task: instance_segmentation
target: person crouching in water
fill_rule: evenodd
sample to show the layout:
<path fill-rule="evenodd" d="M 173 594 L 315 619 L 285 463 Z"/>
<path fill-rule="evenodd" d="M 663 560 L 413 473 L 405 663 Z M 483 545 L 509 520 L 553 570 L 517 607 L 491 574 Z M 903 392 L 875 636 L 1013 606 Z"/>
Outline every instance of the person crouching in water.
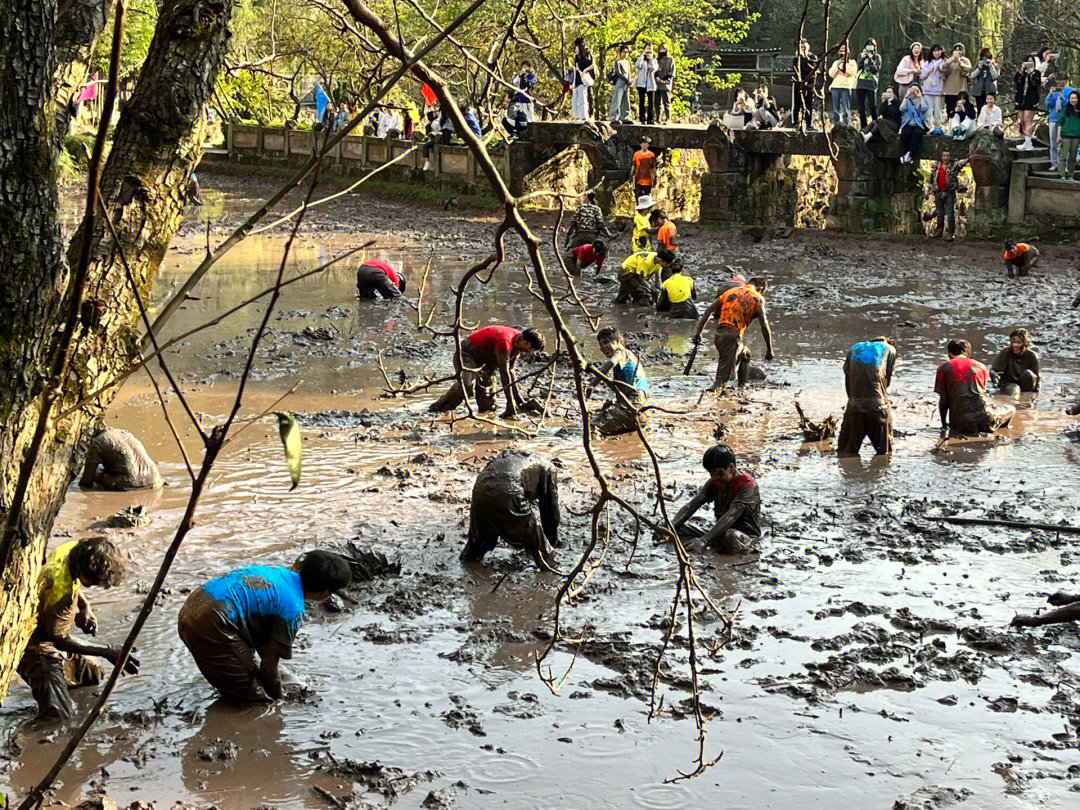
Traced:
<path fill-rule="evenodd" d="M 939 410 L 941 421 L 941 435 L 976 436 L 982 433 L 991 433 L 1008 425 L 1015 413 L 1015 407 L 1008 405 L 993 406 L 987 399 L 986 387 L 990 374 L 985 366 L 970 357 L 971 344 L 960 340 L 950 340 L 947 345 L 948 360 L 939 366 L 936 373 L 935 390 L 939 397 Z"/>
<path fill-rule="evenodd" d="M 1030 349 L 1030 336 L 1025 328 L 1017 328 L 1010 335 L 1010 345 L 999 353 L 990 370 L 990 379 L 997 387 L 1000 393 L 1010 396 L 1015 396 L 1022 392 L 1027 393 L 1039 391 L 1040 381 L 1039 360 L 1037 354 Z"/>
<path fill-rule="evenodd" d="M 595 426 L 600 435 L 611 436 L 636 430 L 638 425 L 645 423 L 639 411 L 646 403 L 649 384 L 636 355 L 624 346 L 624 337 L 618 329 L 606 327 L 597 332 L 598 347 L 608 360 L 598 369 L 598 375 L 613 378 L 615 387 L 615 398 L 606 402 L 596 417 Z M 586 392 L 587 398 L 591 393 L 591 386 Z"/>
<path fill-rule="evenodd" d="M 746 553 L 761 536 L 760 496 L 757 484 L 751 474 L 739 472 L 734 452 L 728 445 L 720 444 L 711 447 L 704 453 L 703 464 L 710 477 L 690 501 L 673 518 L 672 523 L 682 541 L 699 540 L 723 554 Z M 709 529 L 703 529 L 688 522 L 700 508 L 709 501 L 713 502 L 715 521 Z"/>
<path fill-rule="evenodd" d="M 395 270 L 389 263 L 373 260 L 364 263 L 357 269 L 357 290 L 359 298 L 375 299 L 380 294 L 384 300 L 396 298 L 404 293 L 406 286 L 405 274 Z"/>
<path fill-rule="evenodd" d="M 891 341 L 884 336 L 852 345 L 844 364 L 845 384 L 848 400 L 837 441 L 838 456 L 858 456 L 864 439 L 868 437 L 878 455 L 886 455 L 892 452 L 892 420 L 887 390 L 892 379 L 897 353 Z"/>
<path fill-rule="evenodd" d="M 693 279 L 685 275 L 681 258 L 676 257 L 669 266 L 661 271 L 662 282 L 656 306 L 657 312 L 666 313 L 670 318 L 692 319 L 697 318 L 699 314 L 694 303 L 696 292 Z"/>
<path fill-rule="evenodd" d="M 352 575 L 348 562 L 340 555 L 324 551 L 313 551 L 300 556 L 290 569 L 282 566 L 254 565 L 241 568 L 206 583 L 190 595 L 178 614 L 178 633 L 206 680 L 225 697 L 246 702 L 282 698 L 283 692 L 278 665 L 281 659 L 291 659 L 294 639 L 305 617 L 305 601 L 319 602 L 351 583 Z"/>

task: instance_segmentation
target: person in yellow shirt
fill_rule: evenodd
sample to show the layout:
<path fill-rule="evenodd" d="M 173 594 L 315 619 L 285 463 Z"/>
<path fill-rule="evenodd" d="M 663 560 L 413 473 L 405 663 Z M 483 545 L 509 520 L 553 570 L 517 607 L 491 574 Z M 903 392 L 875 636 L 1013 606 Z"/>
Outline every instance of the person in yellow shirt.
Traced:
<path fill-rule="evenodd" d="M 661 270 L 669 265 L 675 258 L 671 252 L 664 248 L 656 252 L 648 251 L 636 252 L 623 261 L 619 275 L 619 291 L 613 303 L 620 304 L 629 301 L 636 304 L 651 303 L 656 299 L 655 281 Z"/>
<path fill-rule="evenodd" d="M 634 217 L 631 250 L 636 252 L 652 250 L 651 236 L 657 229 L 650 224 L 649 212 L 656 204 L 651 195 L 646 194 L 639 198 L 636 204 L 636 212 Z"/>
<path fill-rule="evenodd" d="M 683 273 L 682 259 L 676 257 L 669 266 L 662 273 L 663 280 L 656 306 L 657 312 L 665 313 L 672 318 L 697 318 L 699 314 L 693 302 L 696 298 L 696 292 L 693 279 Z"/>

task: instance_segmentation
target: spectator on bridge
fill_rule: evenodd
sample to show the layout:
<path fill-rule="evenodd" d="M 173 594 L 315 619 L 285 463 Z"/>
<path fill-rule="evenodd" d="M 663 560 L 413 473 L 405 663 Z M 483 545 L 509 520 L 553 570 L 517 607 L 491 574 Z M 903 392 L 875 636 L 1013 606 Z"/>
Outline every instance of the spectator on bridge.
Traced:
<path fill-rule="evenodd" d="M 858 74 L 855 87 L 856 93 L 856 106 L 859 116 L 862 130 L 867 133 L 871 121 L 877 117 L 877 112 L 875 103 L 878 84 L 878 79 L 882 64 L 881 56 L 877 49 L 877 44 L 874 38 L 869 38 L 857 59 Z"/>
<path fill-rule="evenodd" d="M 851 94 L 856 85 L 858 69 L 856 61 L 850 58 L 846 41 L 840 45 L 837 58 L 829 69 L 829 75 L 832 80 L 830 87 L 833 109 L 833 120 L 838 123 L 842 123 L 850 127 L 851 120 Z"/>
<path fill-rule="evenodd" d="M 575 121 L 588 121 L 592 119 L 589 108 L 589 89 L 595 84 L 596 70 L 593 58 L 582 37 L 578 37 L 574 42 L 574 59 L 572 71 L 572 113 Z"/>
<path fill-rule="evenodd" d="M 929 105 L 923 97 L 919 85 L 915 84 L 910 86 L 906 97 L 901 104 L 901 141 L 902 155 L 899 161 L 904 164 L 911 164 L 918 154 L 922 140 L 927 131 L 927 121 L 929 113 Z"/>
<path fill-rule="evenodd" d="M 656 74 L 658 70 L 658 62 L 653 53 L 653 47 L 651 43 L 645 43 L 642 55 L 636 60 L 635 67 L 637 72 L 635 81 L 638 97 L 639 123 L 652 125 L 655 121 L 655 108 Z"/>
<path fill-rule="evenodd" d="M 650 195 L 656 182 L 656 157 L 650 148 L 651 139 L 647 135 L 641 139 L 640 149 L 633 156 L 633 176 L 635 188 L 635 200 L 646 195 Z"/>
<path fill-rule="evenodd" d="M 963 140 L 976 131 L 976 121 L 974 105 L 966 91 L 960 91 L 957 95 L 952 115 L 949 122 L 947 134 L 951 135 L 956 140 Z"/>
<path fill-rule="evenodd" d="M 814 88 L 816 80 L 817 58 L 811 53 L 809 41 L 802 39 L 799 45 L 799 51 L 796 57 L 794 67 L 792 106 L 792 124 L 794 128 L 805 132 L 809 128 L 813 128 Z"/>
<path fill-rule="evenodd" d="M 515 140 L 521 137 L 528 128 L 529 119 L 522 105 L 512 100 L 513 96 L 508 94 L 503 101 L 504 115 L 502 119 L 502 124 L 507 133 L 508 139 Z"/>
<path fill-rule="evenodd" d="M 1000 70 L 989 48 L 983 48 L 980 52 L 979 59 L 972 69 L 969 78 L 970 95 L 974 98 L 976 108 L 980 114 L 988 95 L 996 96 L 998 91 L 997 82 L 1000 74 Z"/>
<path fill-rule="evenodd" d="M 1058 171 L 1060 163 L 1059 159 L 1060 127 L 1061 119 L 1073 88 L 1068 85 L 1068 77 L 1064 74 L 1058 74 L 1053 79 L 1053 88 L 1048 94 L 1045 101 L 1048 113 L 1050 152 L 1050 171 Z"/>
<path fill-rule="evenodd" d="M 1035 55 L 1030 55 L 1023 60 L 1014 78 L 1016 107 L 1018 114 L 1021 134 L 1024 138 L 1024 142 L 1017 146 L 1018 150 L 1033 150 L 1032 140 L 1034 115 L 1039 103 L 1041 76 L 1036 69 L 1036 59 Z"/>
<path fill-rule="evenodd" d="M 885 87 L 878 110 L 878 116 L 871 124 L 869 130 L 864 135 L 864 139 L 869 143 L 874 136 L 883 141 L 897 136 L 900 130 L 901 118 L 900 101 L 897 97 L 891 85 Z"/>
<path fill-rule="evenodd" d="M 612 92 L 608 115 L 610 122 L 628 122 L 630 118 L 630 101 L 629 92 L 632 79 L 632 68 L 629 58 L 629 48 L 623 45 L 619 52 L 619 57 L 615 65 L 608 73 L 608 78 L 612 85 Z"/>
<path fill-rule="evenodd" d="M 670 122 L 670 99 L 675 79 L 676 66 L 673 58 L 669 54 L 667 45 L 662 43 L 659 47 L 658 51 L 657 68 L 655 78 L 656 84 L 654 120 L 658 123 L 665 123 Z"/>
<path fill-rule="evenodd" d="M 1055 72 L 1055 63 L 1060 54 L 1054 52 L 1050 46 L 1043 46 L 1035 53 L 1035 68 L 1041 78 L 1041 82 L 1045 84 L 1050 81 Z"/>
<path fill-rule="evenodd" d="M 753 126 L 759 129 L 770 129 L 778 125 L 780 120 L 780 113 L 775 100 L 770 94 L 768 84 L 761 84 L 753 93 L 754 110 L 753 121 Z"/>
<path fill-rule="evenodd" d="M 976 122 L 976 130 L 987 129 L 992 131 L 994 135 L 1001 137 L 1003 134 L 1003 118 L 1001 108 L 996 105 L 996 94 L 992 92 L 986 95 L 984 99 L 984 103 L 978 115 Z"/>
<path fill-rule="evenodd" d="M 933 134 L 942 134 L 945 126 L 945 108 L 944 97 L 945 61 L 943 45 L 935 44 L 931 47 L 930 58 L 924 62 L 920 74 L 922 79 L 921 84 L 922 91 L 929 108 L 927 127 Z"/>
<path fill-rule="evenodd" d="M 956 42 L 953 47 L 953 51 L 946 61 L 944 73 L 945 72 L 944 91 L 946 118 L 951 119 L 954 114 L 958 96 L 962 92 L 968 92 L 968 76 L 971 70 L 971 63 L 965 54 L 965 49 L 962 43 Z M 976 111 L 973 108 L 970 112 L 974 115 Z"/>
<path fill-rule="evenodd" d="M 333 131 L 336 123 L 336 106 L 331 102 L 326 105 L 320 124 L 325 131 Z"/>
<path fill-rule="evenodd" d="M 1062 114 L 1060 127 L 1061 153 L 1059 164 L 1062 179 L 1072 181 L 1075 169 L 1077 150 L 1080 145 L 1080 92 L 1072 89 L 1068 97 L 1068 103 Z"/>
<path fill-rule="evenodd" d="M 909 53 L 902 58 L 895 69 L 893 78 L 898 87 L 898 97 L 904 101 L 907 97 L 909 88 L 920 81 L 923 66 L 922 45 L 919 41 L 915 41 L 910 46 Z"/>
<path fill-rule="evenodd" d="M 524 116 L 525 122 L 531 122 L 535 118 L 533 98 L 532 94 L 537 80 L 529 61 L 523 61 L 519 72 L 510 83 L 518 90 L 512 99 L 512 103 L 516 108 L 513 113 L 520 111 Z"/>
<path fill-rule="evenodd" d="M 730 127 L 734 129 L 743 129 L 749 127 L 754 120 L 755 108 L 754 103 L 743 88 L 738 88 L 732 106 L 730 115 L 735 119 L 741 120 L 741 126 L 735 121 L 735 125 Z"/>

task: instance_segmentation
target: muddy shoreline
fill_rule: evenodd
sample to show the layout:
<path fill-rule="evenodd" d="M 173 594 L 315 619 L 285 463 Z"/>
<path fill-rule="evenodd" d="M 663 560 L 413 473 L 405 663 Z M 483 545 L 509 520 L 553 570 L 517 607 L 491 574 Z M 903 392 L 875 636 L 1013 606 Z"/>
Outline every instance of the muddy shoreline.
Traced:
<path fill-rule="evenodd" d="M 1009 633 L 1008 619 L 1075 581 L 1079 559 L 1068 536 L 943 525 L 940 515 L 995 516 L 1075 524 L 1080 448 L 1061 409 L 1080 389 L 1074 246 L 1047 247 L 1035 279 L 1006 280 L 997 246 L 786 234 L 724 233 L 678 224 L 691 273 L 706 292 L 734 271 L 766 273 L 777 360 L 743 398 L 703 399 L 689 415 L 655 413 L 647 429 L 662 468 L 669 506 L 678 508 L 701 480 L 700 453 L 721 434 L 760 482 L 767 530 L 759 553 L 741 559 L 696 552 L 703 587 L 736 618 L 731 643 L 703 661 L 703 700 L 711 714 L 709 751 L 725 755 L 704 777 L 672 785 L 663 782 L 693 761 L 695 732 L 687 711 L 686 629 L 680 617 L 662 673 L 663 715 L 648 723 L 649 687 L 668 620 L 674 567 L 671 553 L 614 512 L 609 556 L 563 619 L 586 638 L 559 697 L 537 678 L 533 656 L 551 632 L 550 601 L 559 581 L 506 548 L 478 566 L 459 562 L 472 481 L 484 462 L 512 441 L 560 460 L 567 544 L 557 561 L 569 566 L 587 539 L 586 509 L 597 492 L 581 451 L 579 419 L 560 412 L 526 438 L 487 426 L 431 418 L 423 409 L 436 392 L 386 399 L 376 362 L 414 382 L 449 369 L 451 342 L 418 333 L 408 304 L 355 303 L 348 266 L 289 289 L 258 362 L 257 384 L 244 409 L 253 414 L 303 378 L 291 405 L 306 432 L 304 483 L 289 495 L 274 424 L 255 425 L 223 459 L 194 533 L 140 644 L 144 673 L 125 681 L 57 795 L 66 802 L 96 788 L 167 807 L 176 800 L 225 808 L 331 806 L 321 790 L 352 806 L 439 807 L 806 807 L 859 798 L 866 807 L 927 807 L 934 796 L 974 807 L 1069 807 L 1080 777 L 1080 638 L 1070 625 Z M 292 668 L 311 688 L 300 702 L 243 710 L 216 702 L 175 636 L 175 615 L 187 592 L 207 578 L 251 559 L 287 563 L 301 548 L 358 538 L 401 560 L 401 574 L 362 585 L 342 613 L 315 611 L 300 635 Z M 376 235 L 375 254 L 405 264 L 412 279 L 431 258 L 431 282 L 422 299 L 445 319 L 460 269 L 489 253 L 493 215 L 350 197 L 314 212 L 295 255 L 298 270 Z M 1017 324 L 1031 329 L 1047 376 L 1043 392 L 998 440 L 965 443 L 937 455 L 932 375 L 946 337 L 962 333 L 989 360 Z M 145 501 L 152 511 L 149 527 L 107 530 L 132 552 L 131 577 L 122 589 L 92 596 L 108 639 L 131 618 L 186 499 L 185 473 L 152 395 L 134 378 L 108 416 L 142 437 L 173 485 L 156 494 L 130 497 L 72 490 L 58 522 L 57 540 L 80 535 L 124 505 Z M 893 389 L 898 439 L 892 459 L 837 462 L 830 445 L 804 444 L 791 401 L 796 392 L 812 416 L 841 412 L 843 351 L 853 342 L 883 332 L 899 341 L 900 359 Z M 681 412 L 695 402 L 714 369 L 715 353 L 706 342 L 693 377 L 680 375 L 690 326 L 608 303 L 615 290 L 588 271 L 577 286 L 587 306 L 620 326 L 644 359 L 658 405 Z M 212 238 L 224 235 L 275 181 L 209 174 L 203 179 L 207 208 L 190 217 L 163 266 L 158 301 L 199 261 L 209 217 Z M 212 418 L 226 408 L 252 314 L 182 345 L 172 358 L 199 412 Z M 274 235 L 253 238 L 227 258 L 171 325 L 176 332 L 263 288 L 279 254 L 282 225 Z M 8 762 L 2 782 L 21 794 L 48 763 L 64 736 L 28 725 L 33 701 L 20 685 L 1 709 Z M 470 320 L 546 323 L 527 291 L 520 240 L 508 237 L 506 272 L 465 298 Z M 632 437 L 597 443 L 604 470 L 624 497 L 651 511 L 650 461 Z M 695 629 L 706 641 L 722 640 L 723 624 L 703 613 Z M 528 217 L 550 254 L 550 215 Z M 580 314 L 569 316 L 587 351 L 595 355 Z M 574 657 L 568 646 L 550 660 L 557 675 Z M 615 239 L 620 259 L 629 233 Z"/>

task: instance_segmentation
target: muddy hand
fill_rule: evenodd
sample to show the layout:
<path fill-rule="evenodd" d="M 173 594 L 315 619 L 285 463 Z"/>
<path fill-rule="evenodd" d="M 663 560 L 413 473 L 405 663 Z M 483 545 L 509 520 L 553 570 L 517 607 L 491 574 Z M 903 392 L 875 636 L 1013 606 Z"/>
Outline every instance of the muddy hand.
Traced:
<path fill-rule="evenodd" d="M 123 670 L 123 674 L 138 674 L 140 662 L 135 654 L 137 649 L 133 648 L 126 661 Z M 121 647 L 118 646 L 110 648 L 109 655 L 106 656 L 109 661 L 115 665 L 119 661 L 121 653 Z"/>
<path fill-rule="evenodd" d="M 75 625 L 89 635 L 96 635 L 97 625 L 96 615 L 88 608 L 84 612 L 80 612 L 75 619 Z"/>
<path fill-rule="evenodd" d="M 1010 621 L 1010 627 L 1025 627 L 1034 626 L 1033 617 L 1030 617 L 1021 615 L 1017 615 Z"/>

